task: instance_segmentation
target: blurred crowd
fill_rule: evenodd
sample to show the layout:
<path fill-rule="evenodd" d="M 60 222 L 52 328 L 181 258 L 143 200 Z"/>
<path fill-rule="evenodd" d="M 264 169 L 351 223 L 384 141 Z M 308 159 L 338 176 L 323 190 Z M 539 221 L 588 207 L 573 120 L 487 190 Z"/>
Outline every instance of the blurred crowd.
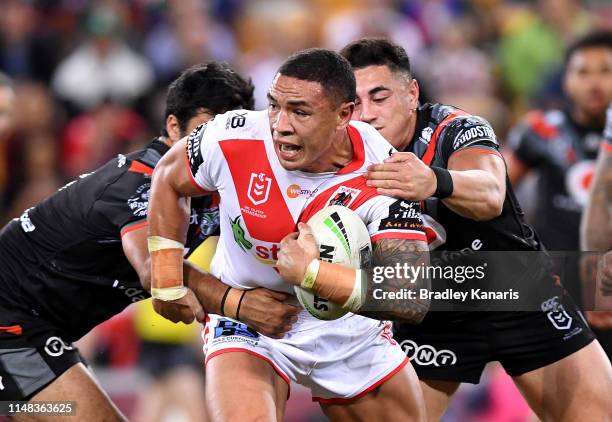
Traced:
<path fill-rule="evenodd" d="M 509 129 L 532 108 L 561 107 L 564 102 L 561 79 L 564 48 L 577 36 L 598 27 L 612 28 L 612 3 L 606 0 L 135 0 L 2 0 L 0 16 L 0 71 L 11 78 L 15 95 L 2 93 L 3 82 L 0 78 L 0 222 L 5 223 L 71 180 L 99 166 L 118 153 L 136 150 L 160 132 L 167 84 L 188 66 L 208 60 L 226 61 L 251 78 L 256 87 L 256 109 L 266 107 L 265 93 L 280 63 L 291 53 L 314 45 L 336 49 L 361 36 L 385 36 L 407 49 L 422 90 L 422 99 L 451 104 L 488 119 L 503 144 Z M 112 329 L 100 337 L 110 343 L 119 330 Z M 130 354 L 121 352 L 118 356 L 130 363 Z"/>
<path fill-rule="evenodd" d="M 565 45 L 577 35 L 612 22 L 612 8 L 607 1 L 549 0 L 530 1 L 472 0 L 146 0 L 3 0 L 0 18 L 0 70 L 15 80 L 15 126 L 0 138 L 0 214 L 5 222 L 67 181 L 103 163 L 114 154 L 135 149 L 157 134 L 167 84 L 189 65 L 208 60 L 228 61 L 254 80 L 258 108 L 265 107 L 265 93 L 279 63 L 291 52 L 313 46 L 323 46 L 336 49 L 361 35 L 384 35 L 407 48 L 427 99 L 456 105 L 488 119 L 502 141 L 508 128 L 530 107 L 557 105 L 561 99 L 560 69 Z"/>

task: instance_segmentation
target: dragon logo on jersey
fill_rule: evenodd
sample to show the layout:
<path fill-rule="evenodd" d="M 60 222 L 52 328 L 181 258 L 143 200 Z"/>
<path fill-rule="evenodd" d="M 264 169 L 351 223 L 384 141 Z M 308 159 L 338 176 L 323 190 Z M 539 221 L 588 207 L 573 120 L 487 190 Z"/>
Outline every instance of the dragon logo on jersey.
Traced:
<path fill-rule="evenodd" d="M 272 178 L 266 176 L 266 174 L 262 172 L 263 173 L 251 173 L 247 195 L 253 204 L 254 205 L 259 205 L 265 203 L 268 199 L 272 182 Z"/>
<path fill-rule="evenodd" d="M 239 247 L 245 252 L 253 247 L 252 243 L 246 239 L 246 234 L 245 230 L 241 226 L 241 217 L 239 214 L 233 221 L 230 217 L 230 222 L 234 238 Z"/>
<path fill-rule="evenodd" d="M 349 207 L 359 195 L 361 192 L 361 190 L 344 186 L 340 186 L 331 196 L 329 201 L 328 206 L 337 205 Z"/>
<path fill-rule="evenodd" d="M 138 187 L 134 195 L 127 200 L 127 206 L 131 209 L 134 216 L 139 217 L 145 217 L 147 214 L 147 208 L 149 199 L 151 182 L 146 182 Z"/>

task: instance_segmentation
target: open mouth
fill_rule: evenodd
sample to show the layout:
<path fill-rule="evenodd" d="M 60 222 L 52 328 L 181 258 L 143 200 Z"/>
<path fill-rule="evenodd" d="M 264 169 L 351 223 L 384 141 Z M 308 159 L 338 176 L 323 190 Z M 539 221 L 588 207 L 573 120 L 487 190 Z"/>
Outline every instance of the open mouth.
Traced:
<path fill-rule="evenodd" d="M 277 147 L 279 154 L 280 158 L 284 160 L 292 160 L 296 159 L 301 152 L 303 148 L 300 146 L 291 144 L 283 143 L 277 143 Z"/>

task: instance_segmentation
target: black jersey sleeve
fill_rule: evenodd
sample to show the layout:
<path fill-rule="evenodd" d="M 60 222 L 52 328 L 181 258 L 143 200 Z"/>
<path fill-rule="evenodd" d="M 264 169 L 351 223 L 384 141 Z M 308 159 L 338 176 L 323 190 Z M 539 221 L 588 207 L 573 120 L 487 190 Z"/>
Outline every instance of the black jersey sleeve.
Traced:
<path fill-rule="evenodd" d="M 440 156 L 446 165 L 451 155 L 461 150 L 470 149 L 482 149 L 494 153 L 498 153 L 499 147 L 495 134 L 491 126 L 485 119 L 475 116 L 462 116 L 452 120 L 444 129 L 438 141 Z"/>
<path fill-rule="evenodd" d="M 149 175 L 141 172 L 128 169 L 119 177 L 107 186 L 103 193 L 94 204 L 92 211 L 106 218 L 121 235 L 125 234 L 131 228 L 135 228 L 146 223 L 148 203 L 151 186 L 151 179 Z"/>
<path fill-rule="evenodd" d="M 522 163 L 529 167 L 536 167 L 546 157 L 547 153 L 546 138 L 550 136 L 555 130 L 546 123 L 544 115 L 540 112 L 532 112 L 527 116 L 525 120 L 517 125 L 509 132 L 508 139 L 508 146 Z"/>

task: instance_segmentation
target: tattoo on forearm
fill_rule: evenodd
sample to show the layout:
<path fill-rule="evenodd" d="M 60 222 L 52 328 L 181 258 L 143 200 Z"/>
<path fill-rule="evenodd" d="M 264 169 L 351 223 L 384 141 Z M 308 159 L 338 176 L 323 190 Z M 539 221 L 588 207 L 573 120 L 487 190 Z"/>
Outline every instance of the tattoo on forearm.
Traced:
<path fill-rule="evenodd" d="M 430 303 L 429 299 L 420 299 L 420 293 L 422 289 L 431 290 L 431 280 L 422 276 L 412 280 L 404 278 L 401 273 L 394 271 L 394 276 L 386 278 L 379 284 L 374 282 L 374 267 L 389 267 L 396 268 L 398 264 L 412 266 L 428 265 L 429 261 L 427 246 L 424 242 L 418 242 L 410 240 L 396 239 L 383 239 L 373 245 L 372 267 L 366 270 L 368 277 L 368 290 L 362 314 L 378 319 L 385 319 L 400 320 L 405 322 L 418 323 L 423 319 L 429 308 Z M 382 289 L 386 292 L 401 292 L 414 291 L 412 299 L 378 300 L 374 299 L 374 289 Z"/>
<path fill-rule="evenodd" d="M 584 239 L 583 248 L 590 251 L 606 251 L 612 249 L 612 225 L 610 221 L 612 214 L 612 154 L 608 153 L 600 158 L 597 164 L 594 183 L 591 194 L 590 203 L 585 212 L 586 224 L 584 235 Z"/>

